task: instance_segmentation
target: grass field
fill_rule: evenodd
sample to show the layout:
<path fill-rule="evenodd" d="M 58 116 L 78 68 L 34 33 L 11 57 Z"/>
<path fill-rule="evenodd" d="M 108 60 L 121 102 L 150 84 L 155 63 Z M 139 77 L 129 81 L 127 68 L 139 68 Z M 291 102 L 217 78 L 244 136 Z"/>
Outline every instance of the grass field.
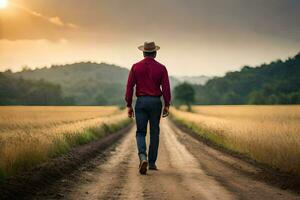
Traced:
<path fill-rule="evenodd" d="M 201 135 L 217 144 L 240 153 L 244 154 L 257 161 L 266 164 L 282 171 L 300 175 L 300 106 L 192 106 L 192 112 L 187 112 L 181 109 L 180 110 L 173 108 L 171 111 L 171 115 L 174 120 L 185 125 Z"/>
<path fill-rule="evenodd" d="M 5 106 L 0 108 L 0 177 L 6 177 L 31 168 L 47 160 L 48 159 L 69 151 L 73 146 L 84 144 L 96 139 L 100 138 L 125 126 L 130 123 L 125 112 L 118 109 L 118 107 L 47 107 Z"/>

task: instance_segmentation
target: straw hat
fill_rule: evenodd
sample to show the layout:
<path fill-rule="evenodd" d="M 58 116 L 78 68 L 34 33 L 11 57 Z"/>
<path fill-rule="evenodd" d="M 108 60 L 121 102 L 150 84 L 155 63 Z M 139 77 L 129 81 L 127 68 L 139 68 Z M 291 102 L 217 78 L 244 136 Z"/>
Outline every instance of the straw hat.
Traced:
<path fill-rule="evenodd" d="M 159 50 L 161 48 L 158 46 L 156 46 L 155 42 L 145 42 L 144 45 L 138 47 L 138 49 L 144 52 L 154 52 Z"/>

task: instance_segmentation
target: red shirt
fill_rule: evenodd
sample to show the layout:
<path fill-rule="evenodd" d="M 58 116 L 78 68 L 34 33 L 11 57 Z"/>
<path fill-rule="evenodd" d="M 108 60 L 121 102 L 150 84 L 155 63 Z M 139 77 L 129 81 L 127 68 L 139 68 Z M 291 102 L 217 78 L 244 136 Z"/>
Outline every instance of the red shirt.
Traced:
<path fill-rule="evenodd" d="M 144 59 L 137 63 L 133 65 L 130 71 L 127 83 L 126 91 L 126 95 L 125 99 L 127 103 L 127 107 L 130 107 L 132 104 L 133 89 L 136 85 L 136 96 L 163 96 L 165 106 L 169 106 L 171 97 L 170 86 L 168 74 L 166 67 L 158 62 L 153 58 L 149 57 L 145 57 Z"/>

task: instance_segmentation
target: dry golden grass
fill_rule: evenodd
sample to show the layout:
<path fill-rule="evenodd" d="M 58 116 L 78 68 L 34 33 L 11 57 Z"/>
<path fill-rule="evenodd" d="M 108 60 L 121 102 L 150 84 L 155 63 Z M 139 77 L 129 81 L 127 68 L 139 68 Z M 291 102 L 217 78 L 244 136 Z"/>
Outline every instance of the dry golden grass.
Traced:
<path fill-rule="evenodd" d="M 30 107 L 26 106 L 4 106 L 0 108 L 0 131 L 6 130 L 25 129 L 37 128 L 46 126 L 50 127 L 54 125 L 62 124 L 71 122 L 80 121 L 103 116 L 109 115 L 113 114 L 118 111 L 118 107 L 103 107 L 81 107 L 71 106 L 61 107 L 51 106 L 47 107 L 39 106 Z"/>
<path fill-rule="evenodd" d="M 116 107 L 21 107 L 0 107 L 0 175 L 5 176 L 14 174 L 32 167 L 46 160 L 50 157 L 58 155 L 67 151 L 74 146 L 85 143 L 103 136 L 110 129 L 121 127 L 129 123 L 126 113 L 120 110 Z"/>
<path fill-rule="evenodd" d="M 190 127 L 200 134 L 218 144 L 230 149 L 244 154 L 260 162 L 268 164 L 274 168 L 300 175 L 300 106 L 193 106 L 193 114 L 182 110 L 172 109 L 171 112 L 174 119 Z"/>

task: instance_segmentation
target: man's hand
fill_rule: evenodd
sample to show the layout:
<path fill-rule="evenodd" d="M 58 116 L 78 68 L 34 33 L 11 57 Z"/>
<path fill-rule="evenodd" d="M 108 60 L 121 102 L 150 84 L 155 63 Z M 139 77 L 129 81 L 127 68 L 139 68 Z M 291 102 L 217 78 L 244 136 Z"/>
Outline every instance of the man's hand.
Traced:
<path fill-rule="evenodd" d="M 127 109 L 128 115 L 129 118 L 134 118 L 134 112 L 132 106 L 131 107 L 127 107 L 128 111 Z"/>
<path fill-rule="evenodd" d="M 163 109 L 163 113 L 162 117 L 164 118 L 168 116 L 169 114 L 169 106 L 165 106 Z"/>

